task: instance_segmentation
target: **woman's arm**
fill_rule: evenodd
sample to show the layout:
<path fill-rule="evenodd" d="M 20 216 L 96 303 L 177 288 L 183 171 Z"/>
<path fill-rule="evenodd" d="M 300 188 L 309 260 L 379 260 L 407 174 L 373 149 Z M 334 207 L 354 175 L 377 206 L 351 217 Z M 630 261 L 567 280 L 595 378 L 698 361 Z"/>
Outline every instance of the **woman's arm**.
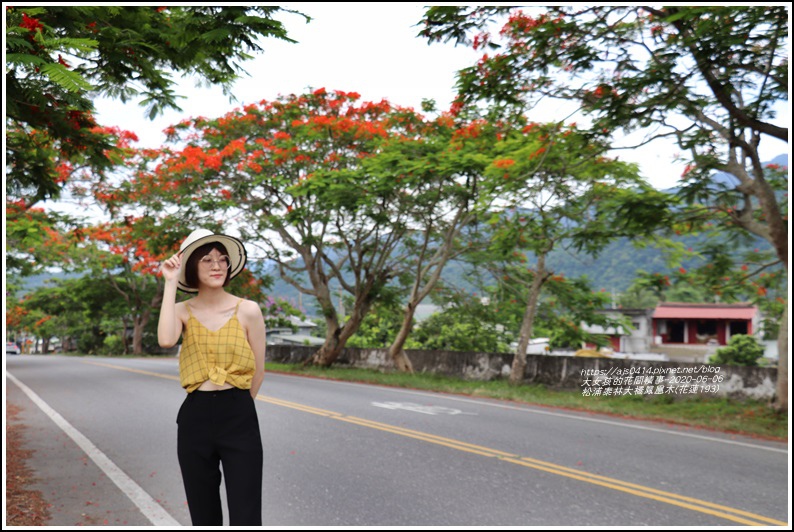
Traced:
<path fill-rule="evenodd" d="M 180 319 L 176 301 L 177 281 L 181 265 L 181 257 L 177 254 L 163 262 L 161 269 L 165 281 L 165 285 L 159 318 L 158 327 L 158 342 L 161 347 L 166 348 L 173 347 L 177 343 L 182 332 L 182 320 Z"/>
<path fill-rule="evenodd" d="M 264 379 L 265 367 L 264 369 L 266 345 L 266 328 L 263 316 L 259 305 L 255 302 L 246 299 L 240 307 L 241 315 L 249 344 L 253 352 L 255 360 L 255 369 L 250 392 L 252 397 L 256 397 Z"/>

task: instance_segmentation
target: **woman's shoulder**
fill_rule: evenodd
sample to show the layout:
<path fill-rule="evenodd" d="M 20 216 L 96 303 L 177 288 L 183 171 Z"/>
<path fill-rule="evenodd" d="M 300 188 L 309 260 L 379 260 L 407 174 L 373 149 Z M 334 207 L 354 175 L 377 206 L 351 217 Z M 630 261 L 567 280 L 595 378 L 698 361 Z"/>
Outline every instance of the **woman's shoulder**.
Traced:
<path fill-rule="evenodd" d="M 195 295 L 194 297 L 176 303 L 176 307 L 178 310 L 182 310 L 186 311 L 192 308 L 196 307 L 190 303 L 195 299 Z"/>
<path fill-rule="evenodd" d="M 177 302 L 175 306 L 175 309 L 177 316 L 183 316 L 183 315 L 187 316 L 189 312 L 188 301 L 180 301 L 182 302 Z"/>
<path fill-rule="evenodd" d="M 240 298 L 238 302 L 238 307 L 239 311 L 251 315 L 262 314 L 261 309 L 258 303 L 250 299 Z"/>

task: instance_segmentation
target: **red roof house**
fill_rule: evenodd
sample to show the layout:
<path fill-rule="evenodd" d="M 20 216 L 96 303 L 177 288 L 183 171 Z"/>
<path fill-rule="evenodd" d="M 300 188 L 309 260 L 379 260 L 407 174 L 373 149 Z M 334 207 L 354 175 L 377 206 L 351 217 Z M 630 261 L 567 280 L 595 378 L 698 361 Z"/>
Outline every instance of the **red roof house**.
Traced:
<path fill-rule="evenodd" d="M 738 334 L 752 335 L 756 332 L 759 318 L 758 308 L 750 304 L 660 303 L 653 312 L 652 319 L 653 336 L 656 344 L 693 344 L 726 345 L 731 336 Z"/>

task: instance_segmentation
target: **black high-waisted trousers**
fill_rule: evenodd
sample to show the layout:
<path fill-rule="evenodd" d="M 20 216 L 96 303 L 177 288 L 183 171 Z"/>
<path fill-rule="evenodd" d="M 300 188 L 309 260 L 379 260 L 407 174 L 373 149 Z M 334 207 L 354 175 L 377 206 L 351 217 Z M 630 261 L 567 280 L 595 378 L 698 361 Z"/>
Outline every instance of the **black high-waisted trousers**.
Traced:
<path fill-rule="evenodd" d="M 233 388 L 219 391 L 195 391 L 188 394 L 177 415 L 178 431 L 177 452 L 193 526 L 223 526 L 223 517 L 220 493 L 221 473 L 221 463 L 225 480 L 230 525 L 261 525 L 263 454 L 259 424 L 254 401 L 249 390 Z"/>

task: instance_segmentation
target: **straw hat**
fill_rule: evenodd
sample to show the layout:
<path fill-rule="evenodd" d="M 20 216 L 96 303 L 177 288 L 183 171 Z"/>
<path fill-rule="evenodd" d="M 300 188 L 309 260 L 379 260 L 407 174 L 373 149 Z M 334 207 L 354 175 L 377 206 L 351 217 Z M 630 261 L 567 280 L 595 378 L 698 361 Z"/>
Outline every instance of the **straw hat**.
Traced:
<path fill-rule="evenodd" d="M 226 235 L 216 234 L 206 229 L 197 229 L 192 232 L 183 242 L 180 247 L 181 261 L 182 266 L 180 270 L 178 281 L 178 288 L 184 292 L 193 293 L 198 292 L 198 289 L 187 286 L 185 276 L 185 267 L 193 251 L 199 247 L 209 243 L 216 242 L 223 244 L 227 251 L 230 261 L 230 279 L 233 278 L 243 270 L 247 259 L 246 251 L 243 244 L 239 239 Z"/>

